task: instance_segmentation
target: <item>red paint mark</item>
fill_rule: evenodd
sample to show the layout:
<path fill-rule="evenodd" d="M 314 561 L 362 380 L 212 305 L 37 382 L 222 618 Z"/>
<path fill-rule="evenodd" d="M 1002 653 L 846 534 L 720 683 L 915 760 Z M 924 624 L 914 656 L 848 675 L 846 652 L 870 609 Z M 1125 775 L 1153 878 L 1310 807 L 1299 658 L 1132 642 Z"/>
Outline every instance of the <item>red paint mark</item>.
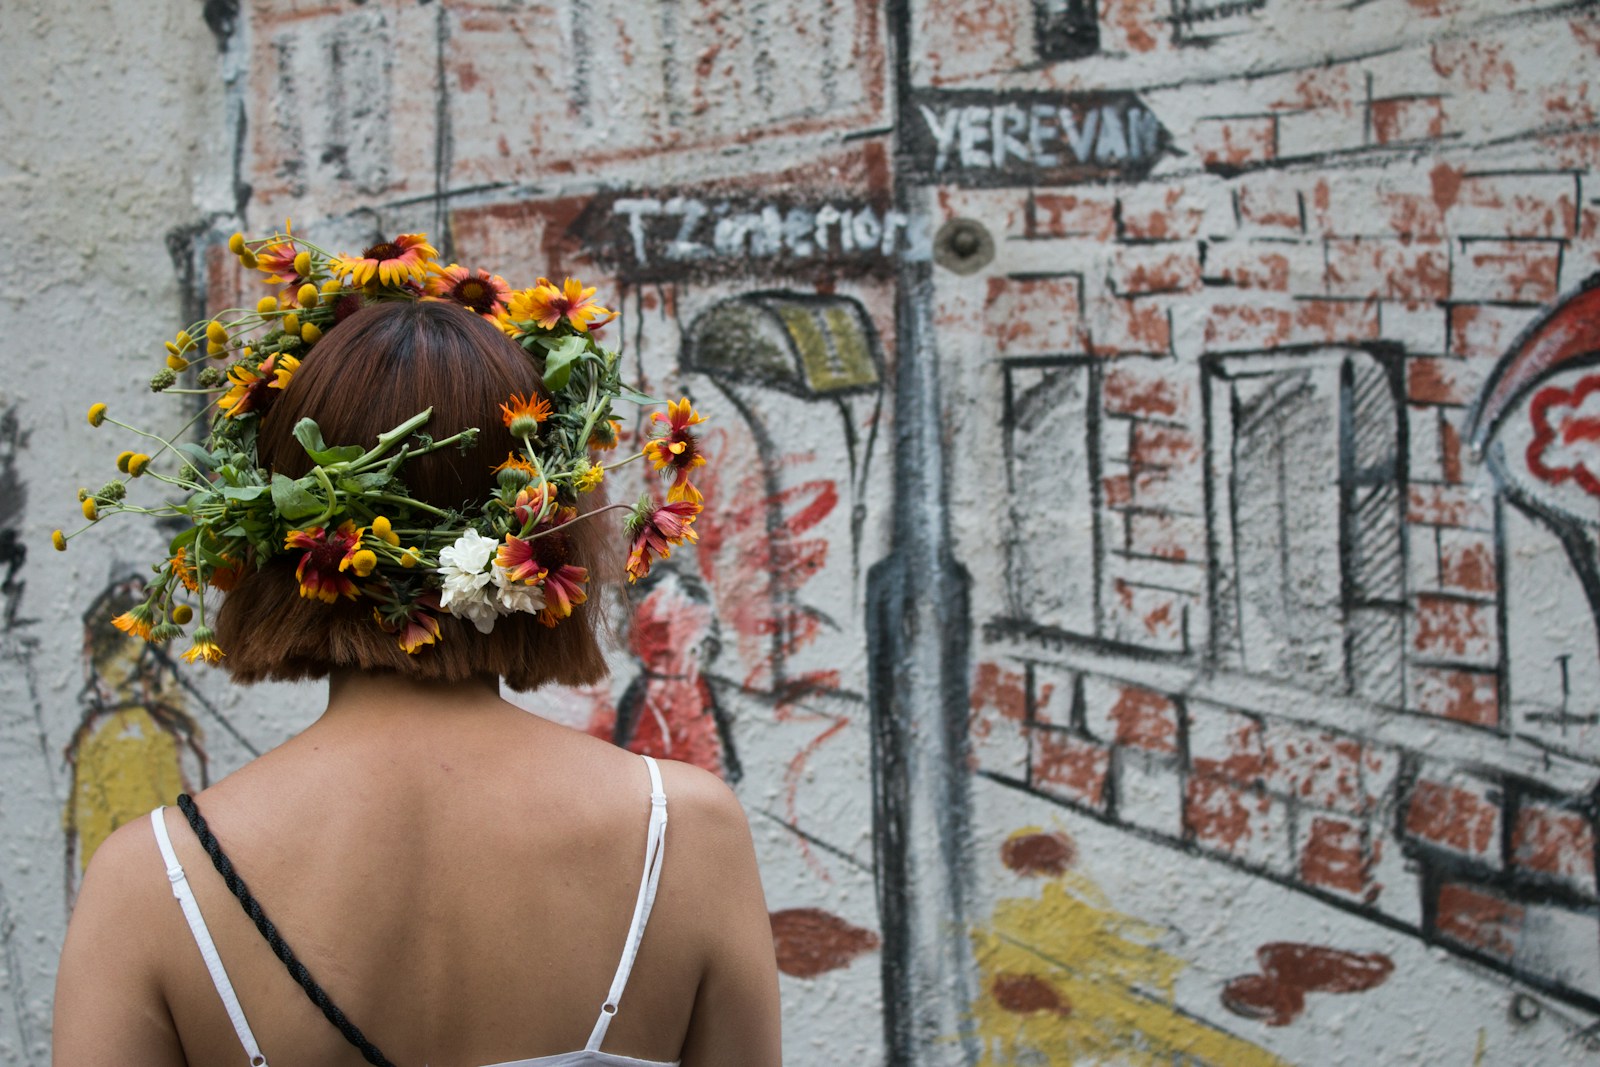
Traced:
<path fill-rule="evenodd" d="M 1447 416 L 1439 420 L 1441 473 L 1445 482 L 1452 484 L 1461 484 L 1464 480 L 1462 440 L 1454 419 Z"/>
<path fill-rule="evenodd" d="M 1528 414 L 1534 427 L 1534 436 L 1526 451 L 1527 466 L 1534 476 L 1554 486 L 1573 480 L 1591 495 L 1600 496 L 1600 448 L 1582 446 L 1600 442 L 1600 394 L 1600 374 L 1583 376 L 1571 390 L 1550 386 L 1536 392 Z"/>
<path fill-rule="evenodd" d="M 1569 21 L 1569 28 L 1573 38 L 1600 57 L 1600 22 L 1591 19 L 1574 19 Z"/>
<path fill-rule="evenodd" d="M 1026 678 L 1024 674 L 1007 670 L 997 663 L 985 661 L 977 665 L 969 703 L 970 708 L 975 714 L 985 709 L 994 709 L 1004 719 L 1020 722 L 1026 718 L 1027 708 Z M 1051 687 L 1047 686 L 1039 703 L 1048 703 Z"/>
<path fill-rule="evenodd" d="M 1196 838 L 1232 850 L 1253 834 L 1251 814 L 1247 804 L 1254 799 L 1257 811 L 1265 811 L 1267 798 L 1256 797 L 1223 781 L 1198 775 L 1188 780 L 1184 819 Z"/>
<path fill-rule="evenodd" d="M 784 775 L 785 797 L 785 817 L 791 825 L 799 825 L 801 820 L 798 808 L 797 794 L 809 760 L 826 742 L 840 733 L 849 725 L 850 719 L 840 716 L 812 740 L 788 762 Z M 817 858 L 809 841 L 797 835 L 796 839 L 803 858 L 822 881 L 831 881 L 831 877 L 826 867 Z"/>
<path fill-rule="evenodd" d="M 1130 456 L 1131 461 L 1141 466 L 1170 467 L 1186 465 L 1199 456 L 1199 446 L 1193 434 L 1188 431 L 1144 422 L 1134 422 Z"/>
<path fill-rule="evenodd" d="M 1126 415 L 1165 418 L 1171 418 L 1186 410 L 1189 403 L 1189 388 L 1166 377 L 1142 378 L 1121 369 L 1114 369 L 1106 375 L 1102 389 L 1102 397 L 1106 412 Z"/>
<path fill-rule="evenodd" d="M 1329 817 L 1315 817 L 1312 822 L 1307 841 L 1302 851 L 1300 871 L 1301 878 L 1311 884 L 1359 896 L 1365 888 L 1369 871 L 1364 851 L 1360 826 L 1347 820 Z"/>
<path fill-rule="evenodd" d="M 1306 993 L 1345 994 L 1370 990 L 1384 983 L 1395 969 L 1392 960 L 1382 953 L 1359 953 L 1323 946 L 1299 943 L 1276 942 L 1263 945 L 1255 953 L 1262 973 L 1236 977 L 1225 986 L 1220 1000 L 1232 1013 L 1261 1021 L 1270 1026 L 1284 1026 L 1295 1020 L 1304 1010 Z"/>
<path fill-rule="evenodd" d="M 991 992 L 1000 1007 L 1012 1013 L 1025 1015 L 1040 1012 L 1049 1012 L 1065 1017 L 1071 1014 L 1071 1005 L 1053 986 L 1040 977 L 1024 974 L 998 974 L 991 984 Z"/>
<path fill-rule="evenodd" d="M 1413 836 L 1465 852 L 1481 855 L 1487 854 L 1497 843 L 1500 823 L 1500 807 L 1475 792 L 1458 787 L 1424 780 L 1417 783 L 1410 798 L 1405 823 L 1406 832 Z"/>
<path fill-rule="evenodd" d="M 1494 651 L 1492 606 L 1481 602 L 1458 599 L 1434 594 L 1419 594 L 1416 599 L 1414 646 L 1417 651 L 1449 658 L 1469 657 L 1480 660 L 1490 658 Z"/>
<path fill-rule="evenodd" d="M 1493 727 L 1499 723 L 1498 675 L 1493 672 L 1440 668 L 1419 667 L 1416 674 L 1417 711 L 1475 725 Z"/>
<path fill-rule="evenodd" d="M 1441 579 L 1447 585 L 1477 593 L 1494 594 L 1498 585 L 1492 545 L 1485 540 L 1477 540 L 1466 544 L 1442 546 L 1440 557 Z"/>
<path fill-rule="evenodd" d="M 1061 832 L 1045 833 L 1041 832 L 1012 837 L 1003 843 L 1000 850 L 1001 859 L 1005 866 L 1018 874 L 1055 876 L 1062 874 L 1072 866 L 1077 857 L 1076 847 L 1070 838 Z"/>
<path fill-rule="evenodd" d="M 1111 710 L 1111 716 L 1115 724 L 1115 743 L 1133 745 L 1152 751 L 1175 752 L 1177 735 L 1177 708 L 1171 699 L 1157 692 L 1133 686 L 1123 686 L 1117 702 Z"/>
<path fill-rule="evenodd" d="M 1514 958 L 1525 915 L 1524 909 L 1520 906 L 1469 886 L 1451 883 L 1440 887 L 1435 923 L 1437 931 L 1457 941 L 1508 960 Z"/>
<path fill-rule="evenodd" d="M 1132 481 L 1126 473 L 1102 479 L 1102 494 L 1105 505 L 1110 508 L 1125 508 L 1132 502 Z"/>
<path fill-rule="evenodd" d="M 1056 789 L 1096 807 L 1103 806 L 1110 760 L 1110 748 L 1054 731 L 1037 730 L 1034 735 L 1031 777 L 1036 785 Z"/>
<path fill-rule="evenodd" d="M 1225 757 L 1219 759 L 1207 758 L 1196 755 L 1193 759 L 1194 770 L 1200 774 L 1224 777 L 1240 784 L 1253 784 L 1264 770 L 1265 760 L 1262 748 L 1262 725 L 1257 721 L 1247 720 L 1226 735 L 1224 742 Z"/>
<path fill-rule="evenodd" d="M 1432 49 L 1431 62 L 1437 73 L 1446 78 L 1459 77 L 1460 82 L 1481 93 L 1490 91 L 1497 86 L 1514 91 L 1516 87 L 1516 72 L 1514 63 L 1504 57 L 1504 49 L 1499 45 L 1487 42 L 1466 40 L 1450 40 L 1435 44 Z"/>
<path fill-rule="evenodd" d="M 794 908 L 769 913 L 779 971 L 792 977 L 811 978 L 846 966 L 856 958 L 879 947 L 880 939 L 875 932 L 852 925 L 838 916 L 817 908 Z"/>
<path fill-rule="evenodd" d="M 1595 869 L 1595 833 L 1593 823 L 1581 814 L 1531 802 L 1525 802 L 1518 812 L 1512 838 L 1512 852 L 1515 863 L 1524 868 L 1575 880 L 1586 886 L 1594 885 Z"/>

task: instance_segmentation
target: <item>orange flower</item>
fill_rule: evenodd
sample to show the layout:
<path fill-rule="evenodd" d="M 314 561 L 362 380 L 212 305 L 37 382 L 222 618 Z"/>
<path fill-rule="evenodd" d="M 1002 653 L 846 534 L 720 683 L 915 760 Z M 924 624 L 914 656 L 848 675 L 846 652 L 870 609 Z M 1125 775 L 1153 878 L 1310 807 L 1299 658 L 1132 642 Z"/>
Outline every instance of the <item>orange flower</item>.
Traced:
<path fill-rule="evenodd" d="M 385 632 L 397 634 L 397 645 L 409 655 L 417 655 L 424 646 L 436 643 L 442 637 L 439 621 L 426 607 L 437 607 L 436 601 L 412 605 L 404 614 L 393 614 L 388 617 L 377 608 L 372 609 L 374 618 Z"/>
<path fill-rule="evenodd" d="M 169 562 L 173 574 L 191 592 L 198 592 L 198 582 L 194 569 L 187 561 L 187 545 L 179 548 L 176 553 Z"/>
<path fill-rule="evenodd" d="M 184 660 L 191 663 L 202 659 L 211 665 L 218 662 L 226 655 L 215 640 L 215 634 L 209 627 L 201 626 L 194 632 L 194 645 L 181 656 Z"/>
<path fill-rule="evenodd" d="M 511 295 L 508 318 L 519 321 L 533 321 L 545 329 L 554 329 L 564 317 L 574 329 L 583 332 L 599 328 L 614 318 L 616 313 L 600 306 L 593 299 L 596 289 L 592 287 L 583 287 L 581 281 L 567 276 L 559 289 L 546 278 L 541 277 L 534 287 Z"/>
<path fill-rule="evenodd" d="M 705 421 L 704 417 L 694 412 L 688 399 L 684 398 L 680 402 L 669 403 L 667 413 L 657 412 L 652 414 L 652 423 L 666 423 L 666 432 L 648 442 L 643 451 L 658 471 L 673 470 L 674 478 L 668 492 L 668 502 L 688 501 L 697 504 L 703 497 L 688 481 L 691 469 L 705 464 L 705 458 L 699 449 L 697 436 L 691 433 L 689 428 Z"/>
<path fill-rule="evenodd" d="M 392 241 L 384 241 L 364 249 L 360 256 L 336 256 L 330 262 L 330 269 L 341 278 L 351 278 L 358 285 L 365 285 L 375 278 L 384 285 L 398 286 L 408 281 L 419 285 L 424 282 L 437 251 L 426 242 L 426 234 L 401 234 Z"/>
<path fill-rule="evenodd" d="M 306 549 L 295 571 L 302 597 L 333 603 L 341 596 L 353 599 L 360 593 L 355 584 L 342 573 L 351 568 L 354 556 L 361 548 L 361 537 L 366 528 L 356 528 L 353 521 L 347 520 L 332 533 L 322 527 L 293 531 L 286 536 L 285 547 Z"/>
<path fill-rule="evenodd" d="M 228 592 L 234 587 L 243 573 L 243 567 L 241 563 L 233 558 L 223 556 L 220 561 L 211 571 L 207 580 L 207 584 L 222 592 Z"/>
<path fill-rule="evenodd" d="M 141 604 L 119 615 L 111 620 L 113 625 L 121 631 L 148 641 L 154 625 L 154 616 L 148 604 Z"/>
<path fill-rule="evenodd" d="M 473 271 L 454 263 L 447 267 L 434 266 L 425 286 L 428 296 L 457 303 L 493 322 L 505 308 L 510 295 L 509 285 L 499 276 L 480 269 Z"/>
<path fill-rule="evenodd" d="M 633 539 L 626 567 L 630 583 L 648 575 L 654 558 L 666 559 L 670 556 L 672 546 L 698 541 L 692 525 L 702 506 L 694 501 L 677 501 L 658 506 L 645 495 L 626 520 L 625 528 Z"/>
<path fill-rule="evenodd" d="M 592 431 L 587 445 L 590 449 L 600 451 L 611 451 L 617 447 L 622 429 L 622 422 L 618 419 L 609 419 L 597 424 Z"/>
<path fill-rule="evenodd" d="M 542 398 L 535 396 L 526 400 L 519 394 L 512 394 L 509 405 L 501 403 L 502 417 L 505 425 L 515 437 L 524 438 L 533 436 L 537 431 L 538 424 L 548 419 L 552 412 L 550 404 Z"/>

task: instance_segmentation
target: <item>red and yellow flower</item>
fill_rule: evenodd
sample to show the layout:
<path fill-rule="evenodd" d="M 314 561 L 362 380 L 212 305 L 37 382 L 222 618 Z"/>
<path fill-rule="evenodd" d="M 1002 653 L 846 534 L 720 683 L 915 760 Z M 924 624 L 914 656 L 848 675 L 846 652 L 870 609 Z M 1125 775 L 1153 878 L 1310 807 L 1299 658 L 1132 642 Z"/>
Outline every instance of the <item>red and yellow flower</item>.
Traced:
<path fill-rule="evenodd" d="M 549 572 L 542 564 L 536 551 L 534 542 L 509 534 L 496 553 L 496 563 L 505 573 L 509 580 L 532 584 L 540 582 Z"/>
<path fill-rule="evenodd" d="M 425 286 L 425 291 L 429 297 L 456 303 L 494 322 L 498 322 L 498 317 L 506 308 L 510 295 L 510 287 L 503 278 L 481 269 L 471 270 L 456 264 L 445 267 L 433 266 Z"/>
<path fill-rule="evenodd" d="M 363 286 L 375 279 L 385 285 L 399 286 L 408 281 L 420 285 L 425 281 L 437 252 L 426 240 L 426 234 L 401 234 L 392 241 L 383 241 L 367 248 L 358 256 L 335 256 L 330 262 L 330 269 L 341 278 L 347 278 Z"/>
<path fill-rule="evenodd" d="M 409 655 L 417 655 L 424 646 L 435 644 L 441 637 L 441 628 L 437 618 L 429 609 L 438 609 L 437 595 L 429 595 L 415 603 L 386 612 L 374 607 L 373 617 L 384 631 L 396 635 L 398 646 Z"/>
<path fill-rule="evenodd" d="M 542 276 L 535 286 L 512 295 L 509 304 L 509 319 L 515 321 L 533 321 L 546 330 L 554 329 L 564 318 L 576 330 L 584 332 L 601 327 L 614 318 L 616 313 L 597 304 L 594 299 L 596 287 L 585 287 L 576 279 L 567 276 L 559 288 Z"/>
<path fill-rule="evenodd" d="M 344 572 L 352 568 L 356 554 L 362 549 L 362 538 L 365 528 L 357 528 L 352 520 L 347 520 L 332 532 L 321 526 L 289 532 L 284 547 L 305 549 L 296 570 L 302 597 L 333 603 L 341 596 L 353 599 L 360 595 L 356 585 Z"/>
<path fill-rule="evenodd" d="M 705 417 L 694 412 L 688 399 L 684 398 L 678 402 L 669 403 L 667 413 L 657 412 L 652 414 L 652 423 L 665 423 L 665 433 L 645 443 L 644 452 L 658 471 L 671 470 L 675 475 L 668 492 L 669 502 L 687 501 L 698 504 L 703 496 L 689 482 L 689 473 L 696 467 L 704 465 L 706 460 L 699 448 L 697 436 L 690 432 L 690 427 L 706 421 Z"/>
<path fill-rule="evenodd" d="M 218 401 L 219 408 L 228 416 L 237 418 L 250 413 L 263 413 L 278 396 L 268 390 L 284 390 L 301 363 L 298 358 L 282 353 L 275 353 L 265 358 L 254 370 L 243 361 L 229 368 L 228 377 L 233 386 Z"/>
<path fill-rule="evenodd" d="M 702 508 L 699 503 L 687 500 L 674 501 L 660 506 L 645 495 L 626 520 L 625 528 L 632 538 L 626 569 L 630 583 L 647 576 L 655 559 L 667 559 L 673 546 L 696 541 L 698 536 L 691 526 Z"/>
<path fill-rule="evenodd" d="M 280 287 L 276 302 L 279 309 L 290 310 L 300 306 L 297 294 L 308 278 L 297 269 L 297 265 L 306 263 L 299 259 L 301 254 L 291 238 L 265 246 L 256 252 L 256 268 L 267 275 L 266 284 Z"/>

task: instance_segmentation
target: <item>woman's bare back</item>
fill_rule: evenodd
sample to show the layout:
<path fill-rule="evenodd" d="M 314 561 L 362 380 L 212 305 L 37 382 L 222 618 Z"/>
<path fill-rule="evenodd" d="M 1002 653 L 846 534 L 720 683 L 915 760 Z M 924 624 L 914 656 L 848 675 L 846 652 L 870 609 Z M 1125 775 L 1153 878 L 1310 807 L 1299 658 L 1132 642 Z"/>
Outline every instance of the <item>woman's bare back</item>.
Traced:
<path fill-rule="evenodd" d="M 642 759 L 504 704 L 491 686 L 431 687 L 370 675 L 335 682 L 328 714 L 297 737 L 196 797 L 219 842 L 287 943 L 346 1016 L 395 1064 L 474 1067 L 583 1049 L 621 958 L 645 863 L 651 780 Z M 660 889 L 630 978 L 602 1049 L 655 1061 L 776 1063 L 776 1019 L 770 1022 L 770 1058 L 723 1059 L 716 1051 L 737 1021 L 705 1015 L 725 983 L 736 1012 L 739 986 L 776 984 L 769 957 L 751 949 L 766 921 L 742 812 L 722 783 L 690 766 L 662 765 L 670 819 Z M 168 886 L 150 824 L 142 819 L 122 829 L 103 847 L 81 903 L 99 910 L 98 894 L 115 891 L 123 917 L 138 928 L 131 964 L 148 970 L 189 1064 L 239 1061 L 239 1044 Z M 169 832 L 252 1028 L 269 1059 L 281 1064 L 360 1064 L 366 1061 L 314 1007 L 226 888 L 179 811 L 166 811 Z"/>

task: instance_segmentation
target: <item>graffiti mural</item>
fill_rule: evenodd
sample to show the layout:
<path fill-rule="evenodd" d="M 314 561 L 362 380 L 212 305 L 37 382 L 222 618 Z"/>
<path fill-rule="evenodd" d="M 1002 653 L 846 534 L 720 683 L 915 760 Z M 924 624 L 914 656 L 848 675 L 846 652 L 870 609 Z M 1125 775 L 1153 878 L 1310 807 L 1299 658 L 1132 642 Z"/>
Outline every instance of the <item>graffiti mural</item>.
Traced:
<path fill-rule="evenodd" d="M 791 1064 L 1325 1063 L 1332 1047 L 1354 1062 L 1582 1063 L 1600 1044 L 1600 131 L 1587 73 L 1600 55 L 1600 22 L 1589 3 L 1410 0 L 1322 6 L 1274 0 L 943 0 L 488 4 L 267 0 L 184 13 L 217 61 L 217 160 L 192 162 L 208 201 L 175 225 L 169 250 L 190 311 L 262 295 L 223 250 L 226 234 L 293 217 L 297 230 L 350 246 L 381 233 L 426 231 L 446 257 L 511 276 L 579 274 L 623 312 L 607 330 L 636 381 L 714 414 L 701 538 L 621 594 L 611 680 L 580 691 L 519 698 L 534 710 L 637 751 L 694 762 L 728 781 L 752 818 L 780 963 Z M 41 418 L 8 399 L 0 423 L 0 637 L 18 706 L 9 719 L 65 813 L 67 891 L 97 840 L 157 794 L 227 772 L 273 734 L 157 655 L 130 649 L 104 623 L 135 579 L 115 571 L 80 578 L 98 599 L 83 620 L 43 620 L 24 490 L 51 476 L 34 449 Z M 81 670 L 82 694 L 37 684 Z M 613 495 L 660 491 L 643 475 Z M 6 932 L 8 976 L 26 972 Z"/>

